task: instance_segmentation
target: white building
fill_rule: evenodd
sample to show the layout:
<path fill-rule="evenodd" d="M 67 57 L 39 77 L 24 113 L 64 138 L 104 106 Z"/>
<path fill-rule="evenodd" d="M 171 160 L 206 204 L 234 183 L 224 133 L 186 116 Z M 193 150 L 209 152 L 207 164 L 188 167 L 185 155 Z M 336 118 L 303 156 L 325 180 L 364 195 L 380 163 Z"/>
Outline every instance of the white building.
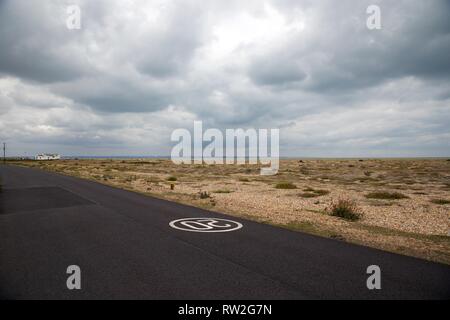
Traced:
<path fill-rule="evenodd" d="M 59 160 L 61 158 L 59 154 L 39 154 L 35 156 L 35 160 Z"/>

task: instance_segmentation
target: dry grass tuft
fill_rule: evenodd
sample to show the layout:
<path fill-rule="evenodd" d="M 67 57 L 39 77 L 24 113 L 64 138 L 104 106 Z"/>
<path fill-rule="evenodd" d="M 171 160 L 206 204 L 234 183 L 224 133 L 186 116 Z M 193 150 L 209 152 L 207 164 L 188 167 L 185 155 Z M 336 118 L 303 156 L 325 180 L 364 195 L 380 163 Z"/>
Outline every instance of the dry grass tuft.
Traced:
<path fill-rule="evenodd" d="M 308 187 L 303 190 L 305 191 L 304 193 L 300 193 L 299 196 L 303 198 L 312 198 L 321 196 L 326 195 L 330 193 L 328 190 L 318 189 L 314 189 L 310 187 Z"/>
<path fill-rule="evenodd" d="M 432 199 L 431 202 L 435 204 L 442 205 L 450 204 L 450 200 L 444 199 Z"/>
<path fill-rule="evenodd" d="M 329 210 L 330 215 L 342 218 L 351 221 L 357 221 L 363 217 L 363 213 L 357 205 L 355 201 L 350 199 L 340 199 L 335 202 L 332 202 L 330 206 L 328 212 Z"/>
<path fill-rule="evenodd" d="M 277 189 L 295 189 L 297 188 L 296 185 L 290 182 L 280 182 L 275 185 L 276 190 Z"/>
<path fill-rule="evenodd" d="M 373 192 L 366 195 L 365 196 L 366 198 L 375 199 L 380 199 L 393 200 L 404 199 L 409 198 L 409 197 L 401 193 L 397 192 L 379 191 L 381 192 Z"/>
<path fill-rule="evenodd" d="M 200 191 L 202 192 L 199 192 L 200 199 L 206 199 L 211 197 L 209 192 L 205 191 Z"/>

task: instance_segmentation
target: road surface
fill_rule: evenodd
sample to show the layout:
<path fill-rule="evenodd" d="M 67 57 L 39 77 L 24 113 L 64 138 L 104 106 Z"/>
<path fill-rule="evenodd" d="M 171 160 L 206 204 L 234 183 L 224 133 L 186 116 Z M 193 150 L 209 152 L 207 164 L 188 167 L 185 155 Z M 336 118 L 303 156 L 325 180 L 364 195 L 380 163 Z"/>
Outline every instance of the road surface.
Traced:
<path fill-rule="evenodd" d="M 444 265 L 324 238 L 318 237 L 215 213 L 150 197 L 89 181 L 40 170 L 9 165 L 2 165 L 0 171 L 3 181 L 3 190 L 0 196 L 0 297 L 4 299 L 412 299 L 450 299 L 450 267 Z M 170 227 L 170 221 L 191 217 L 205 217 L 231 219 L 242 224 L 242 228 L 233 231 L 213 233 L 184 231 Z M 381 290 L 368 290 L 366 268 L 371 265 L 378 265 L 381 270 Z M 65 282 L 69 276 L 66 272 L 69 265 L 78 265 L 81 271 L 81 290 L 69 290 Z"/>

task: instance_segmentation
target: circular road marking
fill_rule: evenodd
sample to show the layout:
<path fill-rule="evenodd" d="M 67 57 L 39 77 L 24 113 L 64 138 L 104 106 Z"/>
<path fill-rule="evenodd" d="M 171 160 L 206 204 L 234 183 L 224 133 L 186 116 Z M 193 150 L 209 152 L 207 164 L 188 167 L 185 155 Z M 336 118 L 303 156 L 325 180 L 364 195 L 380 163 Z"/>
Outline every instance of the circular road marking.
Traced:
<path fill-rule="evenodd" d="M 212 218 L 184 218 L 171 221 L 169 225 L 173 228 L 180 230 L 194 232 L 204 232 L 208 233 L 219 232 L 225 232 L 234 231 L 239 229 L 243 227 L 241 223 L 234 221 L 226 219 Z"/>

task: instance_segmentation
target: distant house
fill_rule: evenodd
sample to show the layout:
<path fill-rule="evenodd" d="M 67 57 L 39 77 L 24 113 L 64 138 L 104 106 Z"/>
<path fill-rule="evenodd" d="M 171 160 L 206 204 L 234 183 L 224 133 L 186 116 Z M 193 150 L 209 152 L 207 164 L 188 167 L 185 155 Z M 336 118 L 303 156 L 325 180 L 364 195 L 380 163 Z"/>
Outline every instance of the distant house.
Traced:
<path fill-rule="evenodd" d="M 35 156 L 35 160 L 59 160 L 61 158 L 59 154 L 49 154 L 45 153 L 47 154 L 39 154 Z"/>

